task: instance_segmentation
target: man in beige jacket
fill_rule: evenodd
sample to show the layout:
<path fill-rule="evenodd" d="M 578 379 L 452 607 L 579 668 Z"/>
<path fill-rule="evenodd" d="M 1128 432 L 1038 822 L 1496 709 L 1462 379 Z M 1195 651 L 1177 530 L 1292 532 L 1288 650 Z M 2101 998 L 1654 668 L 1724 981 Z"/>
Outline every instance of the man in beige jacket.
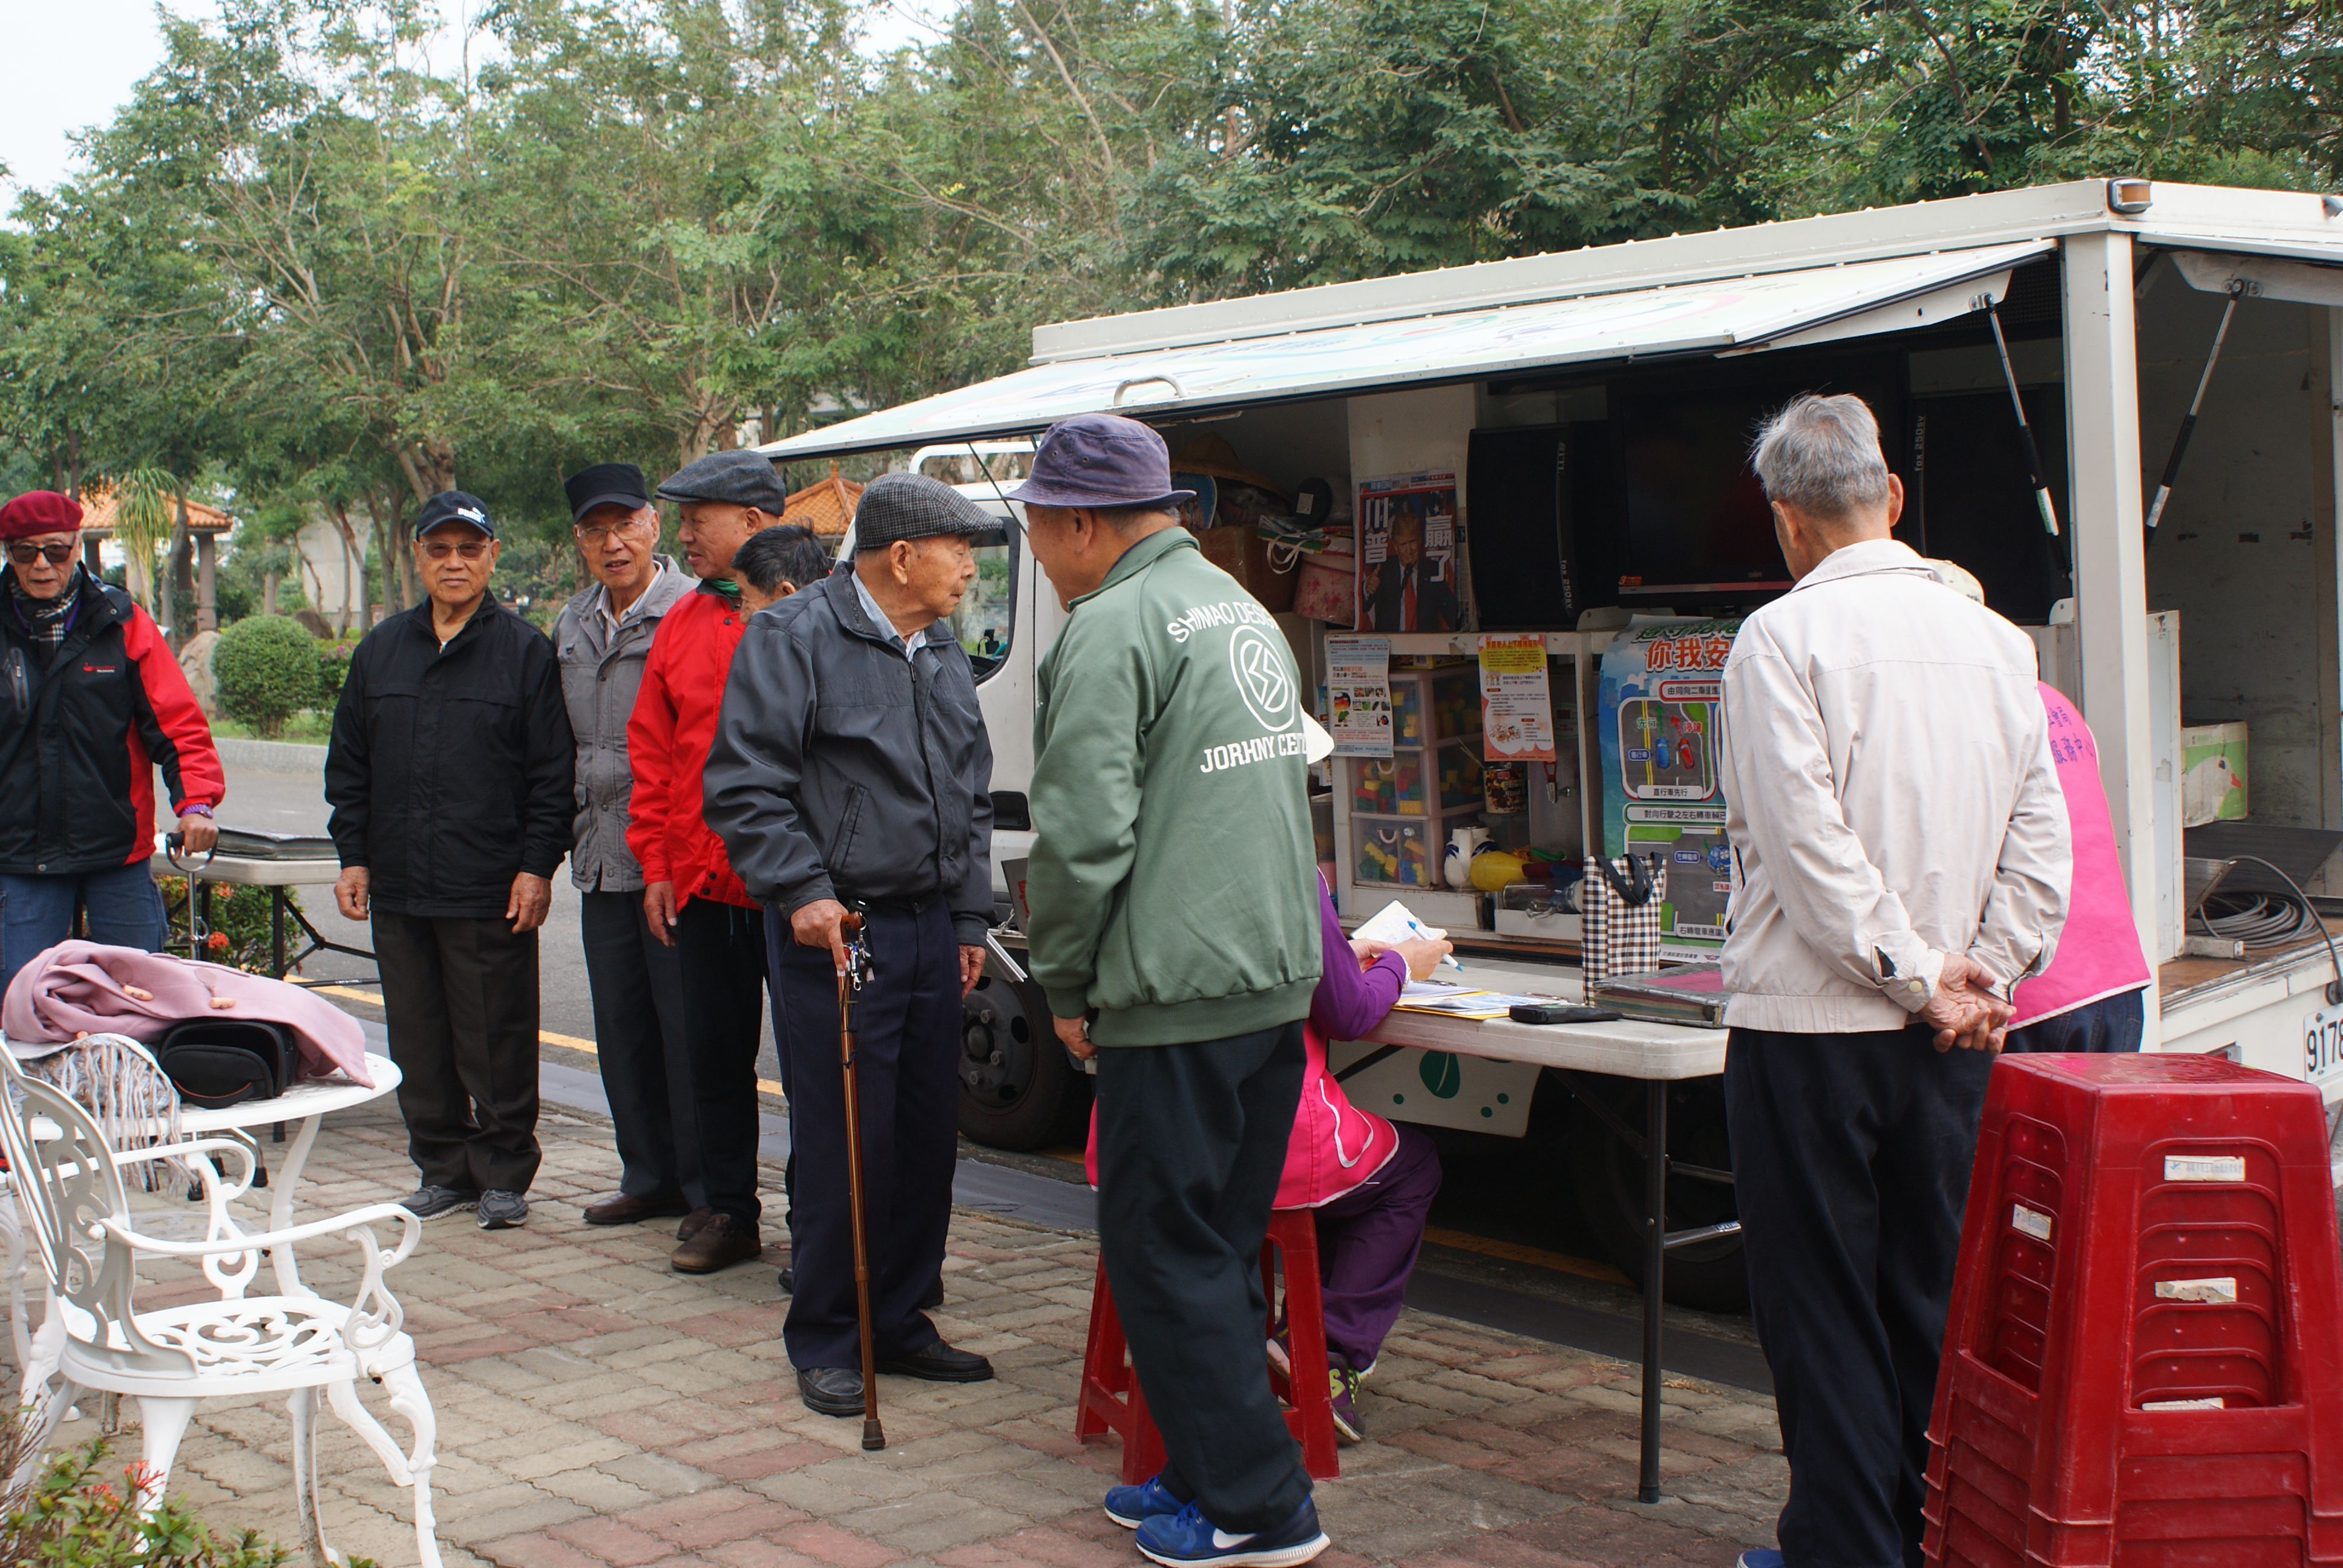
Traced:
<path fill-rule="evenodd" d="M 1986 1071 L 2009 1017 L 2009 988 L 2047 963 L 2063 921 L 2070 873 L 2069 835 L 2027 637 L 1948 587 L 1892 533 L 1903 491 L 1882 458 L 1874 416 L 1857 397 L 1804 396 L 1765 426 L 1754 457 L 1796 587 L 1745 620 L 1723 674 L 1723 779 L 1735 877 L 1723 963 L 1728 1001 L 1727 1112 L 1755 1317 L 1773 1372 L 1791 1484 L 1775 1551 L 1745 1553 L 1745 1567 L 1893 1568 L 1919 1561 L 1925 1441 Z"/>

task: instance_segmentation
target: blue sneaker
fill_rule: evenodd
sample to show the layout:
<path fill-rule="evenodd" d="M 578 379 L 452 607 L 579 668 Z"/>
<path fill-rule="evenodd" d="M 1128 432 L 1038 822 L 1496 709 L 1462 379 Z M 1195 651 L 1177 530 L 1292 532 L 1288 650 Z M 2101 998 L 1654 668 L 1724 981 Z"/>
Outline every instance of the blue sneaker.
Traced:
<path fill-rule="evenodd" d="M 1736 1560 L 1736 1568 L 1785 1568 L 1785 1560 L 1783 1553 L 1777 1549 L 1765 1548 L 1752 1548 L 1743 1552 Z"/>
<path fill-rule="evenodd" d="M 1106 1493 L 1102 1507 L 1109 1520 L 1126 1529 L 1135 1529 L 1148 1520 L 1177 1514 L 1185 1504 L 1163 1486 L 1160 1473 L 1142 1483 L 1116 1485 Z"/>
<path fill-rule="evenodd" d="M 1144 1556 L 1169 1568 L 1187 1568 L 1199 1563 L 1221 1568 L 1287 1568 L 1310 1562 L 1328 1548 L 1330 1541 L 1321 1529 L 1312 1502 L 1306 1498 L 1285 1523 L 1266 1531 L 1233 1535 L 1211 1523 L 1192 1501 L 1173 1515 L 1148 1520 L 1138 1527 L 1134 1542 Z"/>

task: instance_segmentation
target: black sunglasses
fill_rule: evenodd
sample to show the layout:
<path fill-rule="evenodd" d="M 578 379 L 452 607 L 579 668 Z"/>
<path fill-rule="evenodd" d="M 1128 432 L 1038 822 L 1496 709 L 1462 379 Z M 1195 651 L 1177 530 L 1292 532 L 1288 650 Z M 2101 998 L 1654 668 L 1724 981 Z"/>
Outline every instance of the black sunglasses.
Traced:
<path fill-rule="evenodd" d="M 35 545 L 28 542 L 12 541 L 6 545 L 6 554 L 13 563 L 21 566 L 30 566 L 37 557 L 55 566 L 63 566 L 75 558 L 78 546 L 72 542 Z"/>

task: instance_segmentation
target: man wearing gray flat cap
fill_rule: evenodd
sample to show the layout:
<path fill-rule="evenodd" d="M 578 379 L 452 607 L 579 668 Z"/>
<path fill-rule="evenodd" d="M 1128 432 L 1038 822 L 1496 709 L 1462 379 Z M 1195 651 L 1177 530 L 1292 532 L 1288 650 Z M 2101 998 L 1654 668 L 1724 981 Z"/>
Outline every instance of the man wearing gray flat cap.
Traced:
<path fill-rule="evenodd" d="M 734 658 L 704 777 L 705 812 L 749 896 L 762 903 L 788 1084 L 797 1181 L 790 1215 L 794 1283 L 784 1338 L 807 1408 L 840 1417 L 862 1412 L 837 1003 L 848 904 L 859 904 L 876 974 L 857 1008 L 857 1050 L 873 1335 L 880 1371 L 940 1382 L 980 1382 L 993 1375 L 988 1361 L 947 1345 L 919 1305 L 942 1264 L 955 1159 L 960 1001 L 980 973 L 993 906 L 990 866 L 991 759 L 970 662 L 948 619 L 977 575 L 972 543 L 1001 525 L 944 484 L 900 472 L 871 481 L 856 508 L 852 562 L 751 618 Z"/>

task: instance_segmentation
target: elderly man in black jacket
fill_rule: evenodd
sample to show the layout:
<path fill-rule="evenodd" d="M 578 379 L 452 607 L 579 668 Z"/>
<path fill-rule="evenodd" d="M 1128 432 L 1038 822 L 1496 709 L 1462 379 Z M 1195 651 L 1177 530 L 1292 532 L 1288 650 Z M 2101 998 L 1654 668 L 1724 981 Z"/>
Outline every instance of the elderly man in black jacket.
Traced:
<path fill-rule="evenodd" d="M 703 772 L 704 812 L 748 891 L 769 908 L 764 926 L 789 1086 L 796 1186 L 790 1214 L 794 1293 L 783 1332 L 804 1403 L 817 1412 L 846 1417 L 862 1411 L 835 981 L 846 963 L 840 927 L 850 903 L 860 905 L 875 975 L 856 1014 L 873 1339 L 880 1370 L 939 1382 L 981 1382 L 994 1375 L 985 1358 L 946 1345 L 919 1304 L 939 1275 L 948 1231 L 955 1154 L 960 1000 L 980 974 L 991 917 L 990 753 L 970 661 L 947 619 L 977 574 L 971 542 L 1001 526 L 944 484 L 900 472 L 874 479 L 858 502 L 852 564 L 752 617 L 732 659 L 714 742 Z"/>
<path fill-rule="evenodd" d="M 498 549 L 493 520 L 477 498 L 450 490 L 427 500 L 414 522 L 416 558 L 429 600 L 377 625 L 355 650 L 335 715 L 325 777 L 331 830 L 343 868 L 334 891 L 346 918 L 372 921 L 393 1060 L 404 1074 L 397 1092 L 421 1185 L 403 1203 L 422 1218 L 474 1207 L 482 1229 L 513 1228 L 527 1219 L 526 1193 L 538 1168 L 538 930 L 550 906 L 550 879 L 571 845 L 575 752 L 553 644 L 487 592 Z"/>

